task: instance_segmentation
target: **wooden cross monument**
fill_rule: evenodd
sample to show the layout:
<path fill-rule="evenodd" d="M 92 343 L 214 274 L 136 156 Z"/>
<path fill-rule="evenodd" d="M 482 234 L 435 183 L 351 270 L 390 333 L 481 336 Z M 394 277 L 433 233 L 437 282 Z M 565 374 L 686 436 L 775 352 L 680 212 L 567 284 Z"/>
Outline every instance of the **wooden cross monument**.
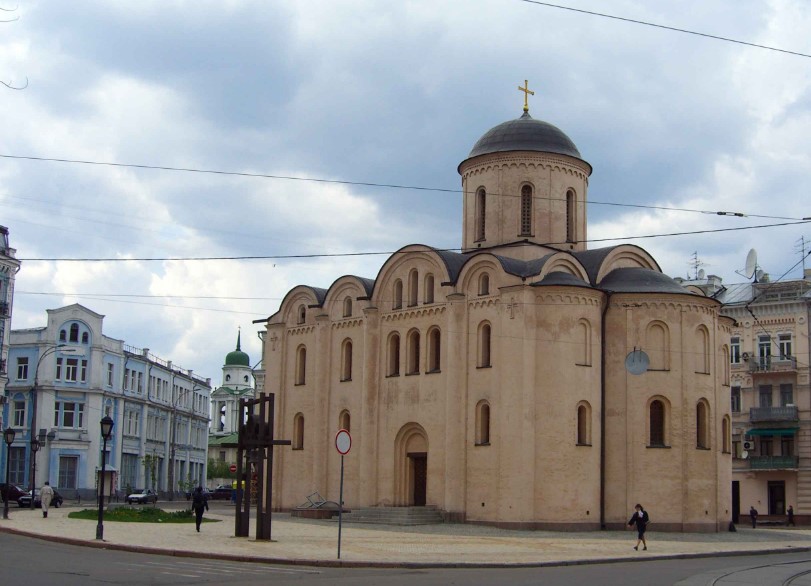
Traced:
<path fill-rule="evenodd" d="M 252 490 L 256 479 L 256 539 L 271 541 L 273 447 L 279 445 L 291 445 L 291 440 L 274 440 L 274 394 L 261 393 L 258 399 L 239 399 L 239 413 L 241 414 L 238 432 L 237 457 L 237 484 L 235 537 L 248 537 L 249 530 Z"/>

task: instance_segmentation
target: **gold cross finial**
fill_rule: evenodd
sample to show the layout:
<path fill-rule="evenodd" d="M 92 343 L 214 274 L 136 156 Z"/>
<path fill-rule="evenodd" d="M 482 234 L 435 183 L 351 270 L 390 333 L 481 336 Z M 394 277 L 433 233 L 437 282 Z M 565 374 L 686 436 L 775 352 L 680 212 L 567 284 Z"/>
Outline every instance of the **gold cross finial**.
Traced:
<path fill-rule="evenodd" d="M 534 91 L 528 89 L 528 82 L 529 81 L 525 80 L 525 86 L 518 86 L 518 90 L 525 93 L 524 102 L 524 107 L 523 109 L 526 114 L 529 110 L 528 105 L 528 95 L 535 95 Z"/>

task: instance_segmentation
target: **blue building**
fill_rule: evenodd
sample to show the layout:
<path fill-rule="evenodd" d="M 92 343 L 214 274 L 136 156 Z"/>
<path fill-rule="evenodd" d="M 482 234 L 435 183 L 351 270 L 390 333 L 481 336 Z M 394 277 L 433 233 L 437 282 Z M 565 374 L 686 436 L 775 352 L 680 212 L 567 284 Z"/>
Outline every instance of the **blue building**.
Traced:
<path fill-rule="evenodd" d="M 95 497 L 101 465 L 102 442 L 99 421 L 107 415 L 114 420 L 113 436 L 107 443 L 106 476 L 105 487 L 123 492 L 137 488 L 152 488 L 162 492 L 183 490 L 183 482 L 203 483 L 206 476 L 210 381 L 151 354 L 148 349 L 138 349 L 103 334 L 103 316 L 77 304 L 49 311 L 46 327 L 11 331 L 9 356 L 10 374 L 3 411 L 4 420 L 18 432 L 8 453 L 10 460 L 10 482 L 28 487 L 48 481 L 68 496 Z M 39 451 L 31 451 L 31 441 L 39 441 Z M 6 466 L 4 450 L 0 464 Z"/>
<path fill-rule="evenodd" d="M 15 277 L 20 268 L 20 261 L 15 258 L 15 249 L 11 248 L 9 242 L 9 233 L 6 227 L 0 225 L 0 405 L 5 399 L 5 387 L 8 381 L 8 355 L 9 347 L 8 332 L 10 328 L 13 300 L 13 296 Z M 0 412 L 0 429 L 6 429 L 5 421 Z"/>

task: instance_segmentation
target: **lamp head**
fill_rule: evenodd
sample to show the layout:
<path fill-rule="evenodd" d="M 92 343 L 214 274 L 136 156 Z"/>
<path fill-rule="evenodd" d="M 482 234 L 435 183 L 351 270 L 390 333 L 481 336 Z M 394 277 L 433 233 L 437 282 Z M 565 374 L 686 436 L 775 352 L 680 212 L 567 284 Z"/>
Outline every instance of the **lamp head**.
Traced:
<path fill-rule="evenodd" d="M 8 428 L 4 430 L 4 439 L 5 443 L 9 446 L 14 442 L 14 440 L 16 433 L 14 429 L 12 428 Z"/>
<path fill-rule="evenodd" d="M 104 440 L 109 440 L 114 424 L 113 418 L 106 416 L 100 421 L 101 429 L 101 434 Z"/>
<path fill-rule="evenodd" d="M 31 442 L 31 449 L 34 453 L 38 452 L 41 446 L 40 441 L 34 438 Z"/>

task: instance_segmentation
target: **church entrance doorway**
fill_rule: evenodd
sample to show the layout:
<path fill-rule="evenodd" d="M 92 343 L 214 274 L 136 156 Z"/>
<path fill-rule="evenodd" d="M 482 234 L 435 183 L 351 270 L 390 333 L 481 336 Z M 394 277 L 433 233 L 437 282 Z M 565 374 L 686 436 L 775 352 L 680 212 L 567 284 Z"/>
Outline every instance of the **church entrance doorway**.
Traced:
<path fill-rule="evenodd" d="M 399 506 L 425 506 L 429 499 L 428 492 L 428 440 L 427 435 L 423 427 L 413 422 L 402 426 L 395 439 L 395 484 L 394 505 Z"/>
<path fill-rule="evenodd" d="M 413 485 L 412 502 L 414 506 L 425 506 L 426 502 L 427 486 L 427 453 L 409 453 L 408 456 L 412 468 L 413 480 Z"/>

